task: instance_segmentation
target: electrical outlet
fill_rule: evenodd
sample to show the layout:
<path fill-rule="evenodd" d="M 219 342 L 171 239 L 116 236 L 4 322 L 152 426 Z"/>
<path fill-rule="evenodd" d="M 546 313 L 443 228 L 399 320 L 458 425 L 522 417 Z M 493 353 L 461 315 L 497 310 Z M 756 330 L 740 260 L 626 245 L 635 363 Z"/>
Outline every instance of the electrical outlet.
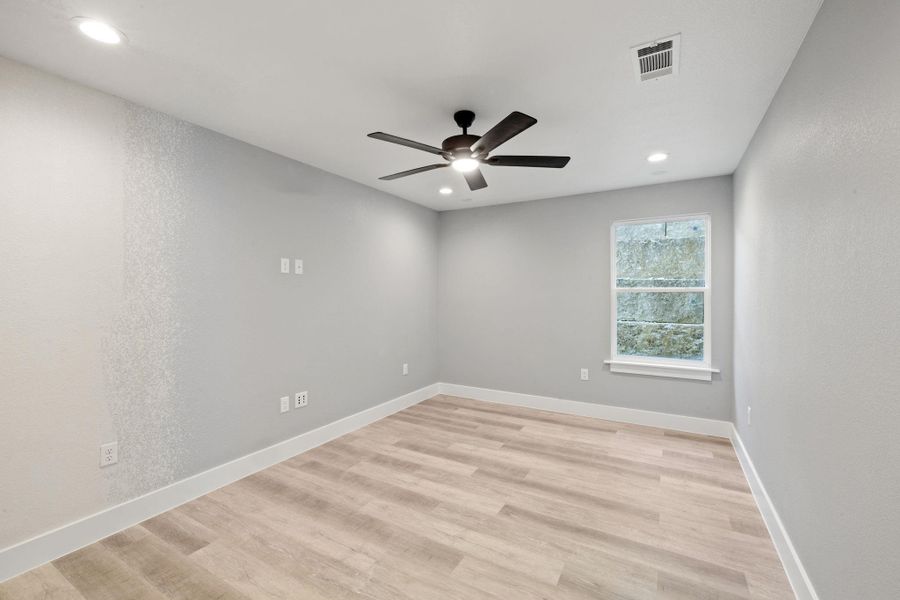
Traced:
<path fill-rule="evenodd" d="M 588 381 L 589 379 L 589 369 L 585 368 L 582 368 L 580 374 L 580 379 L 583 381 Z"/>
<path fill-rule="evenodd" d="M 747 408 L 747 423 L 749 427 L 752 423 L 752 416 L 751 412 L 752 408 L 753 407 L 749 406 Z"/>
<path fill-rule="evenodd" d="M 117 442 L 111 442 L 100 446 L 100 468 L 115 464 L 118 462 L 117 451 Z"/>
<path fill-rule="evenodd" d="M 290 397 L 286 396 L 280 398 L 280 412 L 283 413 L 288 412 L 290 408 Z"/>
<path fill-rule="evenodd" d="M 294 404 L 295 408 L 300 408 L 308 406 L 308 391 L 301 392 L 295 393 L 294 398 Z"/>
<path fill-rule="evenodd" d="M 304 271 L 303 270 L 303 260 L 301 259 L 295 259 L 294 264 L 294 273 L 298 275 L 302 275 Z"/>
<path fill-rule="evenodd" d="M 402 375 L 407 376 L 409 373 L 409 368 L 408 363 L 403 363 L 402 368 Z"/>
<path fill-rule="evenodd" d="M 281 274 L 290 274 L 290 258 L 281 258 L 280 269 Z"/>

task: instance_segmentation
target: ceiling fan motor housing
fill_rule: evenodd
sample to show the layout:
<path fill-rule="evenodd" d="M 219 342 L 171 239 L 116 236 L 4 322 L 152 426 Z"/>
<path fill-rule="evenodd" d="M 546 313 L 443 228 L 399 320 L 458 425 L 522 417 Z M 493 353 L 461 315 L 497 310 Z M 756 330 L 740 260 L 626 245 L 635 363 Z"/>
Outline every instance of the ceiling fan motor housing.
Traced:
<path fill-rule="evenodd" d="M 461 134 L 446 138 L 442 143 L 442 150 L 449 153 L 455 158 L 471 158 L 472 154 L 471 149 L 472 145 L 480 138 L 480 136 L 468 134 Z"/>

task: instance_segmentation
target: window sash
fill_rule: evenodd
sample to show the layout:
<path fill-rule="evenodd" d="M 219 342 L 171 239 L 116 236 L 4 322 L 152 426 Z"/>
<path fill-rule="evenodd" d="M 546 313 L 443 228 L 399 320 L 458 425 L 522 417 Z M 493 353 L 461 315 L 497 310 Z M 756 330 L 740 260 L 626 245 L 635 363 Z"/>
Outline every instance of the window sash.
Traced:
<path fill-rule="evenodd" d="M 610 275 L 611 281 L 610 311 L 611 315 L 611 356 L 613 361 L 623 363 L 646 363 L 690 367 L 710 368 L 712 351 L 711 340 L 711 304 L 712 292 L 711 269 L 711 220 L 709 214 L 691 214 L 684 215 L 617 221 L 613 222 L 610 229 L 611 267 Z M 623 225 L 649 224 L 693 220 L 703 219 L 705 230 L 705 246 L 704 251 L 705 267 L 704 280 L 706 285 L 702 287 L 621 287 L 617 285 L 618 278 L 617 265 L 617 227 Z M 617 301 L 619 293 L 641 293 L 639 292 L 662 293 L 703 293 L 704 306 L 703 323 L 703 359 L 699 360 L 637 355 L 619 354 L 618 347 Z"/>

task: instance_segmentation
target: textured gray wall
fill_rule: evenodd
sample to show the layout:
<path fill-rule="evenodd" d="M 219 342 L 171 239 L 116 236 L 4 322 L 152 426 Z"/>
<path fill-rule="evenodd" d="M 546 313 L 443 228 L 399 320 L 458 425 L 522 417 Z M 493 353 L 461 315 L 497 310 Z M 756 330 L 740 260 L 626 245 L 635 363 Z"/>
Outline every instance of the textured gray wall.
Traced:
<path fill-rule="evenodd" d="M 240 456 L 437 381 L 437 213 L 218 134 L 0 58 L 0 458 L 0 543 L 3 547 Z M 278 397 L 309 389 L 310 407 L 279 415 Z M 118 439 L 119 465 L 99 470 L 99 444 Z M 281 256 L 304 258 L 305 276 L 279 274 Z M 401 376 L 401 363 L 410 363 L 410 376 Z"/>
<path fill-rule="evenodd" d="M 439 316 L 441 381 L 453 383 L 708 418 L 731 419 L 732 409 L 732 178 L 722 177 L 570 197 L 440 213 Z M 723 370 L 711 383 L 613 373 L 602 365 L 610 351 L 610 226 L 614 220 L 678 215 L 704 212 L 712 214 L 713 366 Z M 580 381 L 581 367 L 590 368 L 591 381 Z"/>
<path fill-rule="evenodd" d="M 900 29 L 900 4 L 896 0 L 826 1 L 736 174 L 735 241 L 736 292 L 735 315 L 736 414 L 738 430 L 822 600 L 887 600 L 900 594 L 900 441 L 900 368 L 897 360 L 900 296 L 900 169 L 896 160 L 900 157 L 900 46 L 884 40 L 895 40 Z M 752 427 L 747 421 L 747 406 L 752 404 Z"/>

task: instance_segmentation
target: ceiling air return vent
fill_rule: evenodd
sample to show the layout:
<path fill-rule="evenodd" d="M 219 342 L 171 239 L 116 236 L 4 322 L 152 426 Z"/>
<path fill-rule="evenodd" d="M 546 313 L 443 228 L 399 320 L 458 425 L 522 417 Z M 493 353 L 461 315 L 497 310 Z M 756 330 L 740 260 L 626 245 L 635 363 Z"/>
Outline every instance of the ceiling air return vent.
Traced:
<path fill-rule="evenodd" d="M 631 49 L 634 68 L 637 81 L 641 83 L 677 74 L 680 42 L 680 34 L 667 37 L 634 47 Z"/>

